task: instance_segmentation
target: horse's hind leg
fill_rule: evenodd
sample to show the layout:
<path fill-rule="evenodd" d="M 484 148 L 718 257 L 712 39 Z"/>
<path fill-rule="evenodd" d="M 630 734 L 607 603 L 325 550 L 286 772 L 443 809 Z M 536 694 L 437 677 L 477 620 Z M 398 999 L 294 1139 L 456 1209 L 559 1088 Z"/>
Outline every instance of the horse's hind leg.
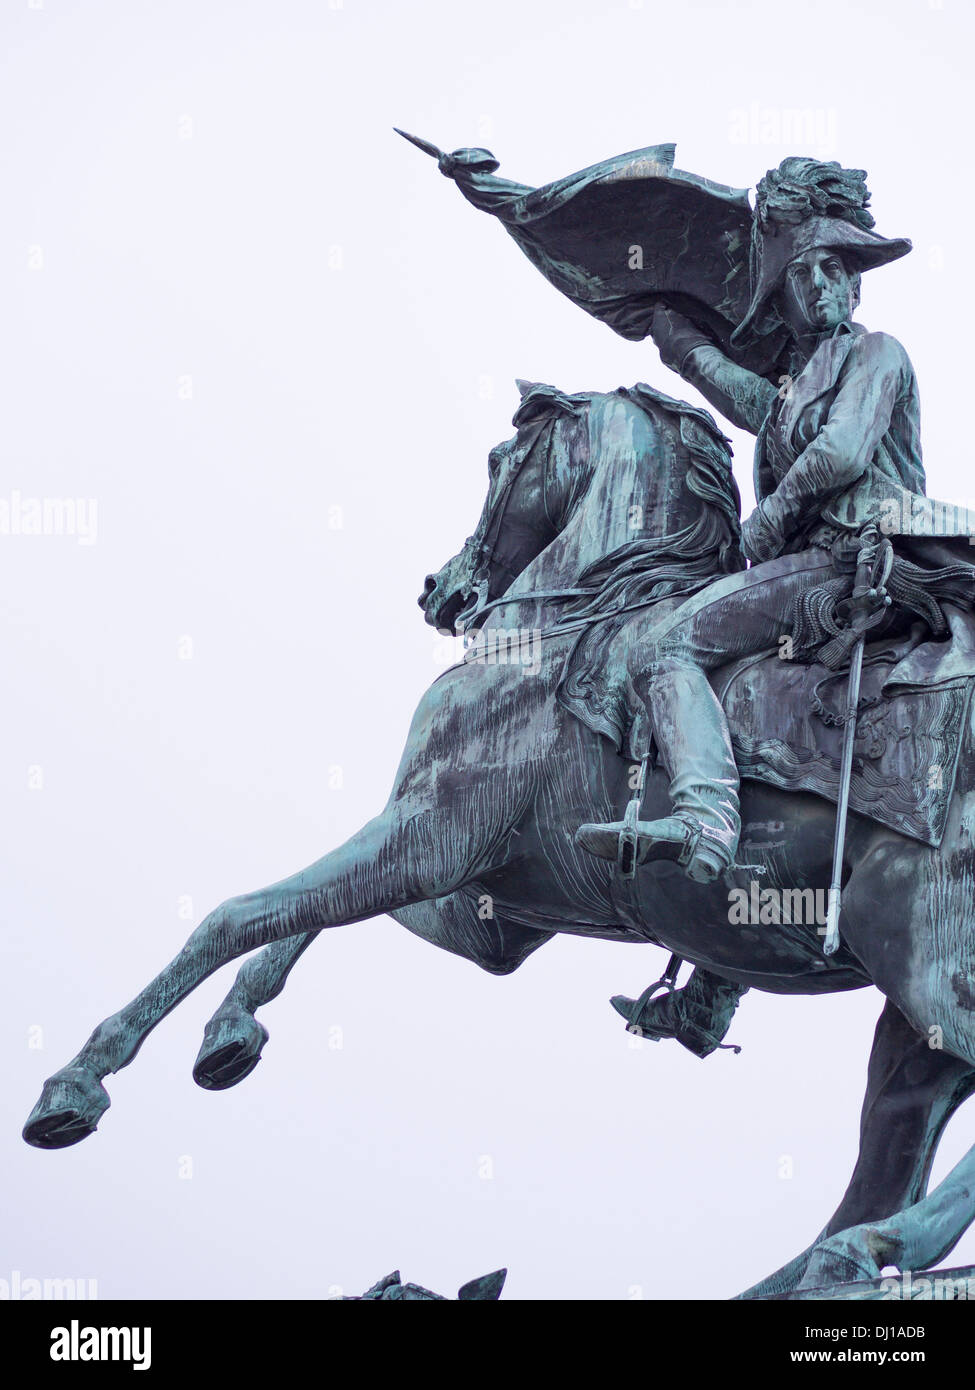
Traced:
<path fill-rule="evenodd" d="M 497 846 L 499 788 L 491 798 L 489 779 L 480 778 L 457 790 L 446 807 L 422 810 L 411 803 L 412 814 L 393 804 L 343 845 L 308 868 L 271 887 L 228 901 L 209 915 L 193 933 L 180 953 L 128 1006 L 99 1025 L 74 1059 L 45 1083 L 42 1094 L 24 1128 L 24 1140 L 40 1148 L 64 1147 L 92 1133 L 110 1100 L 100 1080 L 130 1063 L 149 1032 L 196 986 L 225 963 L 259 947 L 320 928 L 354 922 L 452 891 L 483 868 L 483 856 Z"/>
<path fill-rule="evenodd" d="M 743 1299 L 761 1298 L 794 1290 L 806 1274 L 817 1247 L 835 1233 L 861 1223 L 881 1220 L 916 1202 L 924 1193 L 937 1146 L 950 1117 L 975 1088 L 975 1068 L 942 1050 L 932 1049 L 890 1001 L 886 1001 L 875 1032 L 862 1111 L 857 1163 L 843 1199 L 824 1231 L 802 1254 L 739 1296 Z"/>
<path fill-rule="evenodd" d="M 883 836 L 853 873 L 845 897 L 841 932 L 877 984 L 934 1051 L 942 1049 L 970 1068 L 975 1068 L 975 852 L 970 831 L 975 819 L 975 793 L 968 791 L 956 799 L 939 852 Z M 913 1270 L 927 1269 L 946 1255 L 975 1218 L 975 1153 L 973 1149 L 934 1191 L 880 1220 L 868 1219 L 838 1232 L 819 1244 L 800 1287 L 812 1287 L 859 1278 L 875 1278 L 887 1264 Z M 961 786 L 972 786 L 970 762 L 958 779 Z"/>
<path fill-rule="evenodd" d="M 974 1146 L 938 1186 L 920 1201 L 882 1220 L 863 1223 L 823 1240 L 817 1247 L 799 1287 L 812 1288 L 879 1277 L 885 1267 L 893 1266 L 902 1271 L 921 1271 L 931 1268 L 947 1255 L 975 1220 L 975 1150 Z"/>
<path fill-rule="evenodd" d="M 267 1030 L 255 1017 L 256 1010 L 280 995 L 292 968 L 320 933 L 316 931 L 274 943 L 244 963 L 228 995 L 206 1026 L 202 1045 L 193 1068 L 193 1079 L 203 1088 L 211 1090 L 227 1089 L 246 1078 L 255 1069 L 268 1038 Z M 472 962 L 493 974 L 509 974 L 551 937 L 553 933 L 508 922 L 498 912 L 485 919 L 480 916 L 477 903 L 460 891 L 441 898 L 421 901 L 392 912 L 393 918 L 416 935 Z"/>

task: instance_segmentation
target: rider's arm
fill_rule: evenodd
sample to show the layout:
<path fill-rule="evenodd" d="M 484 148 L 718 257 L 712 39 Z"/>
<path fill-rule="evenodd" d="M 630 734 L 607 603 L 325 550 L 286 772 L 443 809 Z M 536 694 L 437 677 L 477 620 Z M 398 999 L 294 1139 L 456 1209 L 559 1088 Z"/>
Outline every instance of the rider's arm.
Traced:
<path fill-rule="evenodd" d="M 680 376 L 700 391 L 708 401 L 736 426 L 757 435 L 777 394 L 774 386 L 763 378 L 734 363 L 716 347 L 709 344 L 694 348 L 684 361 Z"/>
<path fill-rule="evenodd" d="M 857 339 L 840 374 L 840 383 L 824 425 L 782 479 L 777 488 L 761 501 L 759 510 L 770 531 L 769 540 L 779 539 L 779 548 L 830 500 L 847 489 L 866 471 L 889 426 L 896 401 L 913 383 L 913 369 L 904 349 L 897 340 L 884 333 L 865 333 Z"/>
<path fill-rule="evenodd" d="M 757 435 L 776 395 L 776 388 L 763 378 L 734 363 L 687 319 L 671 310 L 659 308 L 654 313 L 652 335 L 664 363 L 697 389 L 717 410 L 738 427 Z"/>

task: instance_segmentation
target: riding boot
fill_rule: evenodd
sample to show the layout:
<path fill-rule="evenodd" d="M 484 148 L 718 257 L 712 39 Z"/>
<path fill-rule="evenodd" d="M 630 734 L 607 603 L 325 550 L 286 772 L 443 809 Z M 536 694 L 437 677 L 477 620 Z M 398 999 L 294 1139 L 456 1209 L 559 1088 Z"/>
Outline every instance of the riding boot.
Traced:
<path fill-rule="evenodd" d="M 576 833 L 576 843 L 595 855 L 617 861 L 624 873 L 651 859 L 675 860 L 695 882 L 712 882 L 733 864 L 741 827 L 738 793 L 739 779 L 724 712 L 702 668 L 679 659 L 666 658 L 654 663 L 649 672 L 649 717 L 661 759 L 671 776 L 670 793 L 675 808 L 671 816 L 650 822 L 638 820 L 638 807 L 622 822 L 582 825 Z"/>
<path fill-rule="evenodd" d="M 718 978 L 702 967 L 696 967 L 685 985 L 660 994 L 660 981 L 635 1000 L 621 995 L 613 996 L 610 1003 L 627 1022 L 627 1032 L 648 1040 L 675 1039 L 700 1058 L 705 1058 L 719 1048 L 730 1046 L 723 1043 L 738 1004 L 747 987 Z"/>

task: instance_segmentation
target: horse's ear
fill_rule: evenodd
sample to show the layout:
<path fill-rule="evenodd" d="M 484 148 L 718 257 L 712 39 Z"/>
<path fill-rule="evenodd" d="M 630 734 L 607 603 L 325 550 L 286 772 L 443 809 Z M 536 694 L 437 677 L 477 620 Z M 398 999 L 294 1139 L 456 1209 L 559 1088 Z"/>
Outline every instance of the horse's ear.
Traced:
<path fill-rule="evenodd" d="M 521 379 L 516 379 L 516 385 L 522 399 L 533 389 L 536 383 Z"/>

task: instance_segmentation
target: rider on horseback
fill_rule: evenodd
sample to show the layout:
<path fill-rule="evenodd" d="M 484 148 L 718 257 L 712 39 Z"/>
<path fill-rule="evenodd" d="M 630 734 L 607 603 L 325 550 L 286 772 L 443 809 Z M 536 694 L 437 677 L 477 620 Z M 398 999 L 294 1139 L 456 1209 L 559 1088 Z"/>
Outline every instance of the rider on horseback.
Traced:
<path fill-rule="evenodd" d="M 740 832 L 739 778 L 725 715 L 707 674 L 730 660 L 777 647 L 804 595 L 836 575 L 835 558 L 871 518 L 893 537 L 898 563 L 913 585 L 958 603 L 975 594 L 975 570 L 930 538 L 945 535 L 926 499 L 920 444 L 918 391 L 913 366 L 898 340 L 854 323 L 862 271 L 895 260 L 911 249 L 910 241 L 886 239 L 873 232 L 864 172 L 792 157 L 759 182 L 753 228 L 751 305 L 731 341 L 745 346 L 777 317 L 791 332 L 791 357 L 781 388 L 735 363 L 688 320 L 665 308 L 656 310 L 652 333 L 664 362 L 692 384 L 731 421 L 757 435 L 755 463 L 756 509 L 743 525 L 743 545 L 753 567 L 714 582 L 661 621 L 639 617 L 626 633 L 631 686 L 645 702 L 655 743 L 671 778 L 672 816 L 637 824 L 637 863 L 660 857 L 674 858 L 695 881 L 712 882 L 734 863 Z M 576 839 L 588 852 L 617 861 L 623 822 L 581 826 Z M 966 514 L 960 529 L 966 536 L 972 519 Z"/>

